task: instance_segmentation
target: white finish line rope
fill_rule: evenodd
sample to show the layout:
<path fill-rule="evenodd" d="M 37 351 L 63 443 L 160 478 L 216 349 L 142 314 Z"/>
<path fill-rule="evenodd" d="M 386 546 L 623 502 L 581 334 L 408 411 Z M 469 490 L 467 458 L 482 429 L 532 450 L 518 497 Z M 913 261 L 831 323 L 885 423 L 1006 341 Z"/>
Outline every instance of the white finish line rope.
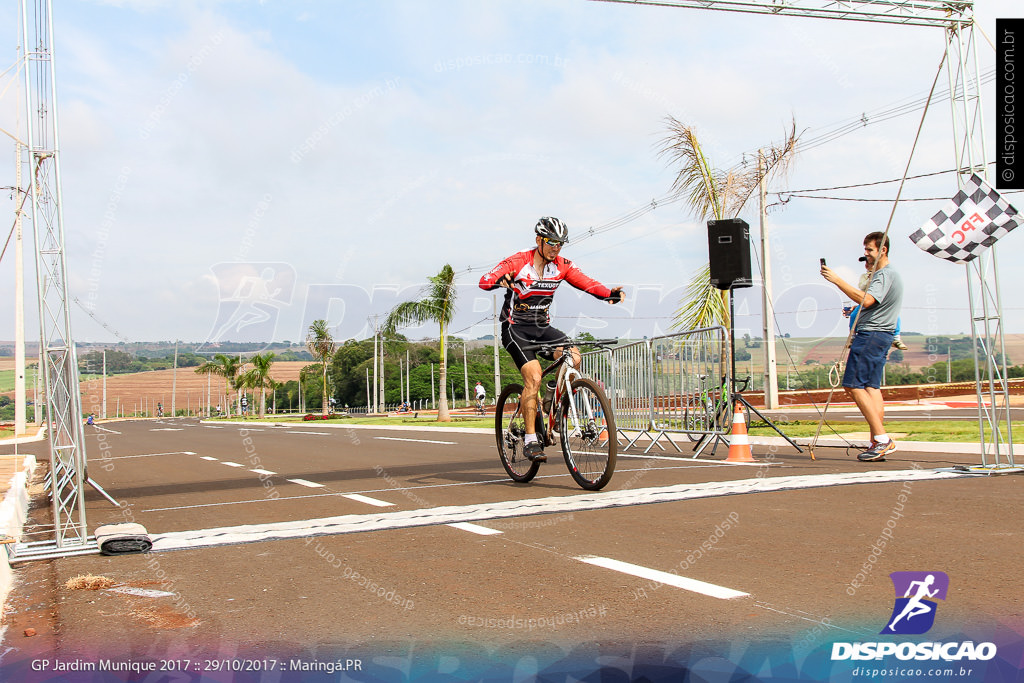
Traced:
<path fill-rule="evenodd" d="M 857 484 L 948 479 L 966 476 L 955 473 L 918 469 L 895 471 L 880 471 L 745 479 L 734 481 L 700 483 L 555 497 L 419 509 L 384 513 L 354 514 L 315 519 L 152 534 L 152 552 L 189 549 L 362 532 L 487 520 L 543 514 L 592 510 L 731 495 Z"/>

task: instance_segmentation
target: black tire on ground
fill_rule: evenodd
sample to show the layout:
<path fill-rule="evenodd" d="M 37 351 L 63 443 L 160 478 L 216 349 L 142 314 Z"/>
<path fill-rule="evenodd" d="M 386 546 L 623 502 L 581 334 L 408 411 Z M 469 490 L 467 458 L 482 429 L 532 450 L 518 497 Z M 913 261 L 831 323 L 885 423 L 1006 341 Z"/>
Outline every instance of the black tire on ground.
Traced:
<path fill-rule="evenodd" d="M 580 378 L 572 382 L 572 395 L 563 396 L 560 412 L 560 440 L 564 458 L 571 475 L 578 485 L 587 490 L 600 490 L 609 482 L 615 469 L 618 443 L 614 415 L 603 389 L 590 378 Z"/>
<path fill-rule="evenodd" d="M 523 387 L 519 384 L 510 384 L 503 388 L 496 404 L 495 413 L 495 431 L 497 448 L 502 465 L 512 480 L 519 483 L 530 482 L 537 474 L 540 462 L 532 462 L 526 458 L 523 449 L 525 433 L 525 422 L 522 415 L 520 405 Z"/>

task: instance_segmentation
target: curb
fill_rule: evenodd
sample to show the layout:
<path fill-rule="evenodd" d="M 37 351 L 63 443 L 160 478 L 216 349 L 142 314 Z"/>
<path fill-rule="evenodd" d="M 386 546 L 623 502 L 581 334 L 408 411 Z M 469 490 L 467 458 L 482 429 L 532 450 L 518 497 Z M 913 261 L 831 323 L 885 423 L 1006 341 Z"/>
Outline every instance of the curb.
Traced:
<path fill-rule="evenodd" d="M 14 474 L 10 481 L 9 489 L 0 505 L 0 535 L 5 535 L 20 539 L 24 523 L 27 518 L 29 505 L 28 486 L 33 474 L 36 464 L 35 456 L 28 454 L 23 457 L 22 464 L 24 469 Z M 13 584 L 13 575 L 6 550 L 0 562 L 0 606 L 3 605 Z"/>
<path fill-rule="evenodd" d="M 10 437 L 4 439 L 0 439 L 0 446 L 13 445 L 36 442 L 44 440 L 46 437 L 47 426 L 45 424 L 40 426 L 37 434 L 33 436 Z"/>

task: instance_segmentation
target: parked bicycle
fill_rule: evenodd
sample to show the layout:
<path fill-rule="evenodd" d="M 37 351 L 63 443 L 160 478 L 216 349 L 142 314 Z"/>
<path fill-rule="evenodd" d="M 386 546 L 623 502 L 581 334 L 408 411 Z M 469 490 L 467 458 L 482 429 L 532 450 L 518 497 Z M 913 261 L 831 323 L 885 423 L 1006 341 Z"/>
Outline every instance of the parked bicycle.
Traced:
<path fill-rule="evenodd" d="M 691 441 L 699 441 L 717 431 L 725 431 L 732 422 L 732 414 L 731 395 L 728 389 L 728 377 L 724 376 L 719 386 L 712 391 L 707 383 L 708 375 L 697 375 L 699 382 L 699 390 L 686 401 L 683 418 L 683 429 Z M 746 390 L 750 377 L 734 380 L 734 393 L 741 393 Z M 749 415 L 744 411 L 744 418 L 749 429 Z"/>
<path fill-rule="evenodd" d="M 578 485 L 587 490 L 599 490 L 609 483 L 615 468 L 618 447 L 614 415 L 602 386 L 565 361 L 572 355 L 566 352 L 542 371 L 542 387 L 547 385 L 543 378 L 558 373 L 554 389 L 547 389 L 536 416 L 536 435 L 545 447 L 559 443 L 569 472 Z M 513 383 L 503 388 L 496 404 L 495 425 L 497 446 L 503 467 L 514 481 L 522 483 L 531 481 L 537 473 L 540 463 L 528 459 L 523 452 L 526 427 L 521 407 L 523 384 Z M 556 345 L 538 344 L 530 347 L 547 353 L 576 344 L 570 342 Z M 579 343 L 603 348 L 615 344 L 617 340 L 589 340 Z"/>

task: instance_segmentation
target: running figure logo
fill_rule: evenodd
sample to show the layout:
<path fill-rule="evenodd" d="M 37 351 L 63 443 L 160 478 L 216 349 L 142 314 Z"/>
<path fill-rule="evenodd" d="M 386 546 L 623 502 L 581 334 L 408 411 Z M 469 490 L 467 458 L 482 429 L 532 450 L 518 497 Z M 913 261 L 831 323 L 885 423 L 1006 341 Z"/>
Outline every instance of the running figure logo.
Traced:
<path fill-rule="evenodd" d="M 256 342 L 273 340 L 279 316 L 282 309 L 290 304 L 295 285 L 296 271 L 290 264 L 275 262 L 233 262 L 214 264 L 211 268 L 218 290 L 218 309 L 216 319 L 203 347 L 225 341 L 242 342 Z"/>
<path fill-rule="evenodd" d="M 939 571 L 926 572 L 894 572 L 890 574 L 896 593 L 894 608 L 886 626 L 880 634 L 894 634 L 913 635 L 926 633 L 933 626 L 937 608 L 935 598 L 945 600 L 949 585 L 949 575 Z"/>

